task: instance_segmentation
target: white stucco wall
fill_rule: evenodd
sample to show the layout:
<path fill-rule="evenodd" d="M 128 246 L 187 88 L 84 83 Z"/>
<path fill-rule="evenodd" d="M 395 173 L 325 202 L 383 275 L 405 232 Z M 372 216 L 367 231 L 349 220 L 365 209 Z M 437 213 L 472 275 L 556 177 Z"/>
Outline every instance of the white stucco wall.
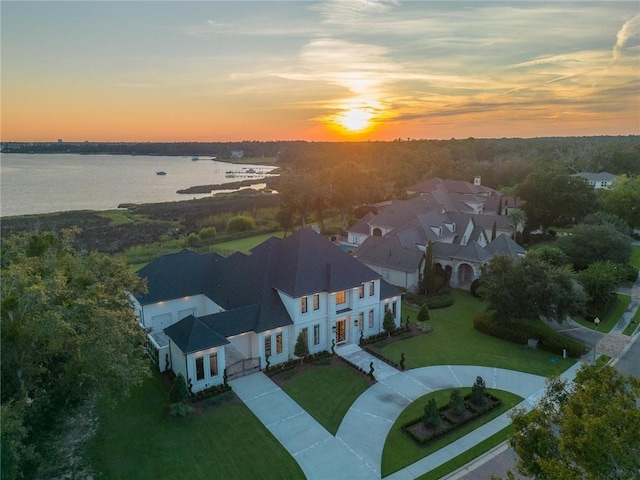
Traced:
<path fill-rule="evenodd" d="M 192 388 L 192 392 L 195 393 L 215 385 L 222 384 L 223 382 L 223 375 L 226 362 L 224 346 L 197 352 L 187 355 L 187 361 L 188 375 L 187 379 L 191 379 Z M 209 355 L 216 353 L 218 357 L 218 375 L 214 376 L 210 376 L 209 359 Z M 199 381 L 196 378 L 196 358 L 201 357 L 204 359 L 204 378 Z"/>
<path fill-rule="evenodd" d="M 136 300 L 135 305 L 136 311 L 139 315 L 139 320 L 143 328 L 154 330 L 154 317 L 158 317 L 164 315 L 170 315 L 170 319 L 162 326 L 165 328 L 177 322 L 192 312 L 197 316 L 201 316 L 220 312 L 221 308 L 216 304 L 204 295 L 200 295 L 190 296 L 142 306 Z"/>

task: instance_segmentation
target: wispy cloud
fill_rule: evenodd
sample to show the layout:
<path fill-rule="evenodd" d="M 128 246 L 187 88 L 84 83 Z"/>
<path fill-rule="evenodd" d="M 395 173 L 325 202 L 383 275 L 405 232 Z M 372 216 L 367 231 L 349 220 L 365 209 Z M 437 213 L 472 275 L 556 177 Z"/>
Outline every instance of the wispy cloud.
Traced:
<path fill-rule="evenodd" d="M 613 60 L 616 61 L 620 58 L 623 49 L 631 37 L 635 38 L 637 43 L 640 39 L 640 13 L 623 24 L 622 28 L 617 32 L 616 39 L 616 43 L 613 49 Z"/>

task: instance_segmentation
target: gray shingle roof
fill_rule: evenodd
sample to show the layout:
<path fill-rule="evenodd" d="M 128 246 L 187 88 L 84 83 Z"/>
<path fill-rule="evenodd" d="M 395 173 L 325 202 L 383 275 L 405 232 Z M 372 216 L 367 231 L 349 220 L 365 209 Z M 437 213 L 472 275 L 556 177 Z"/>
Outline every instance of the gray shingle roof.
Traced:
<path fill-rule="evenodd" d="M 272 238 L 255 247 L 249 255 L 236 253 L 226 258 L 213 254 L 199 254 L 187 250 L 160 257 L 139 271 L 140 275 L 148 281 L 149 293 L 136 297 L 144 304 L 179 298 L 189 295 L 204 294 L 225 310 L 219 313 L 198 317 L 190 316 L 163 330 L 185 353 L 226 344 L 225 337 L 250 331 L 261 332 L 293 323 L 279 296 L 278 290 L 294 298 L 314 293 L 342 291 L 379 278 L 378 274 L 312 230 L 303 229 L 284 239 Z M 383 291 L 390 296 L 399 295 L 399 291 L 382 280 Z"/>

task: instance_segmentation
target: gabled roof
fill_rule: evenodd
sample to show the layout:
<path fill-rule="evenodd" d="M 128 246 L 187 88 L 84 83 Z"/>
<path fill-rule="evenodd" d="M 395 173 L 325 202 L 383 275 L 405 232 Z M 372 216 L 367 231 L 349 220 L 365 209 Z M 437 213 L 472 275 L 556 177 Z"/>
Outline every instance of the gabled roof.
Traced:
<path fill-rule="evenodd" d="M 281 241 L 277 256 L 277 262 L 274 262 L 274 278 L 273 287 L 294 298 L 325 291 L 334 292 L 356 287 L 363 283 L 380 278 L 378 274 L 364 265 L 337 246 L 328 241 L 311 229 L 303 229 Z"/>
<path fill-rule="evenodd" d="M 490 242 L 485 248 L 493 255 L 500 253 L 508 254 L 511 256 L 520 256 L 525 254 L 527 251 L 516 242 L 507 235 L 501 234 L 503 235 L 498 235 L 496 239 Z"/>
<path fill-rule="evenodd" d="M 202 320 L 192 315 L 190 315 L 180 321 L 164 329 L 165 334 L 177 345 L 184 354 L 188 354 L 202 350 L 224 345 L 230 343 L 228 340 L 205 324 Z"/>
<path fill-rule="evenodd" d="M 369 237 L 358 247 L 354 253 L 354 257 L 364 263 L 390 269 L 407 272 L 415 272 L 423 256 L 422 251 L 418 249 L 416 244 L 402 244 L 402 235 L 392 232 L 383 237 Z"/>
<path fill-rule="evenodd" d="M 582 172 L 571 175 L 574 176 L 578 176 L 584 178 L 588 181 L 598 181 L 603 182 L 601 181 L 611 182 L 615 181 L 616 177 L 617 176 L 607 172 L 594 173 L 588 172 Z"/>
<path fill-rule="evenodd" d="M 214 253 L 199 254 L 193 251 L 185 249 L 177 253 L 164 255 L 151 262 L 137 272 L 139 276 L 147 280 L 147 293 L 136 296 L 137 300 L 144 305 L 203 293 L 207 277 L 215 273 L 217 264 L 225 258 Z"/>
<path fill-rule="evenodd" d="M 236 253 L 226 258 L 213 254 L 198 254 L 187 249 L 175 254 L 162 256 L 138 272 L 149 282 L 149 293 L 136 298 L 146 304 L 203 293 L 225 311 L 200 317 L 189 316 L 165 329 L 165 333 L 185 354 L 226 344 L 226 337 L 253 331 L 257 333 L 293 323 L 279 295 L 279 291 L 295 298 L 314 293 L 346 290 L 380 278 L 378 274 L 312 230 L 303 229 L 284 239 L 271 238 L 254 248 L 249 255 Z M 399 291 L 381 279 L 382 291 L 391 296 L 398 295 Z"/>
<path fill-rule="evenodd" d="M 444 191 L 449 193 L 468 194 L 478 194 L 485 195 L 498 194 L 497 191 L 488 187 L 480 185 L 476 185 L 468 182 L 456 180 L 444 180 L 437 177 L 412 185 L 406 189 L 409 192 L 427 193 L 437 191 Z"/>

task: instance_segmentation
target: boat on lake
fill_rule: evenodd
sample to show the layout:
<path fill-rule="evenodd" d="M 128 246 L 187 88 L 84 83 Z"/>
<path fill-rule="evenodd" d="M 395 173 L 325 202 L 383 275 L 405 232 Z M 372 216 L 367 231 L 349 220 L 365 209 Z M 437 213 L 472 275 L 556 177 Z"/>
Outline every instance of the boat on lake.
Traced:
<path fill-rule="evenodd" d="M 162 171 L 158 171 L 157 170 L 156 175 L 162 176 L 166 175 L 166 172 Z"/>

